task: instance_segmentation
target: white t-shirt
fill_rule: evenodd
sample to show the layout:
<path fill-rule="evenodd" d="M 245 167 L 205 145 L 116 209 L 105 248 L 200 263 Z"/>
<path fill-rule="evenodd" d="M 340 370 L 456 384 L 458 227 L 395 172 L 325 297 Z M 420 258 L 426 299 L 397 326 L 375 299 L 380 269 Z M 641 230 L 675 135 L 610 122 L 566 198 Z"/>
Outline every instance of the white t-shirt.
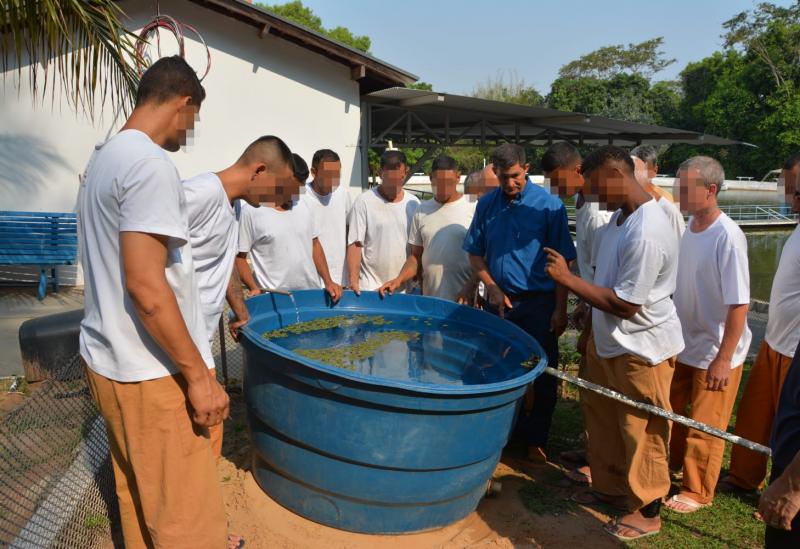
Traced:
<path fill-rule="evenodd" d="M 577 260 L 580 276 L 585 280 L 592 283 L 594 279 L 594 268 L 595 262 L 593 256 L 597 249 L 595 243 L 598 232 L 607 224 L 614 212 L 599 208 L 598 202 L 584 201 L 583 205 L 576 209 L 576 242 Z M 580 197 L 580 193 L 575 195 L 576 203 Z"/>
<path fill-rule="evenodd" d="M 692 221 L 681 239 L 676 290 L 673 299 L 681 323 L 685 349 L 678 356 L 678 361 L 687 365 L 706 370 L 716 356 L 724 334 L 725 322 L 729 306 L 750 303 L 750 285 L 746 237 L 736 223 L 723 213 L 703 232 L 691 232 Z M 746 323 L 733 356 L 732 365 L 737 368 L 745 361 L 750 344 L 752 335 Z"/>
<path fill-rule="evenodd" d="M 135 130 L 124 130 L 96 148 L 86 168 L 78 199 L 80 255 L 85 277 L 85 313 L 80 332 L 80 353 L 90 369 L 107 378 L 122 382 L 136 382 L 160 378 L 179 373 L 179 369 L 149 334 L 140 320 L 125 285 L 120 246 L 120 232 L 139 232 L 169 237 L 165 278 L 175 295 L 181 314 L 191 336 L 208 367 L 213 368 L 214 364 L 202 316 L 189 236 L 185 198 L 178 172 L 167 153 L 142 132 Z"/>
<path fill-rule="evenodd" d="M 290 210 L 282 211 L 266 206 L 255 208 L 242 202 L 239 226 L 239 252 L 248 252 L 253 266 L 255 278 L 260 287 L 267 289 L 296 290 L 323 288 L 322 280 L 315 268 L 312 255 L 313 239 L 319 237 L 319 227 L 306 202 L 298 199 Z"/>
<path fill-rule="evenodd" d="M 620 299 L 642 307 L 631 319 L 624 319 L 593 308 L 593 330 L 598 355 L 603 358 L 611 358 L 628 353 L 639 357 L 654 365 L 677 355 L 684 347 L 680 324 L 671 296 L 675 292 L 678 257 L 678 242 L 663 235 L 671 233 L 669 221 L 655 200 L 650 200 L 635 210 L 620 227 L 616 222 L 623 211 L 617 210 L 602 232 L 596 261 L 595 284 L 612 289 Z"/>
<path fill-rule="evenodd" d="M 188 213 L 189 233 L 206 329 L 210 343 L 215 338 L 220 317 L 223 312 L 226 292 L 234 265 L 237 249 L 238 230 L 235 211 L 217 174 L 209 172 L 190 179 L 183 182 Z"/>
<path fill-rule="evenodd" d="M 418 198 L 404 190 L 400 202 L 388 202 L 380 194 L 376 188 L 363 192 L 354 202 L 349 221 L 348 245 L 359 242 L 363 245 L 359 285 L 361 290 L 376 290 L 383 284 L 397 276 L 406 260 L 408 236 L 412 218 L 420 202 Z"/>
<path fill-rule="evenodd" d="M 466 195 L 453 202 L 442 204 L 433 199 L 422 202 L 413 217 L 408 240 L 409 244 L 423 247 L 422 262 L 422 295 L 433 296 L 453 301 L 472 274 L 468 254 L 461 248 L 475 212 L 476 202 L 470 202 Z"/>
<path fill-rule="evenodd" d="M 320 228 L 319 240 L 325 253 L 326 259 L 331 277 L 336 283 L 341 284 L 347 281 L 346 274 L 347 218 L 352 207 L 352 199 L 348 188 L 341 185 L 326 196 L 318 195 L 309 182 L 306 187 L 306 192 L 302 199 L 306 201 Z"/>
<path fill-rule="evenodd" d="M 677 204 L 665 198 L 661 197 L 657 199 L 657 203 L 662 209 L 667 216 L 670 225 L 678 243 L 680 241 L 687 227 L 684 218 Z"/>
<path fill-rule="evenodd" d="M 777 270 L 774 278 L 770 297 L 769 312 L 765 338 L 772 349 L 787 357 L 794 357 L 800 336 L 800 227 L 797 227 L 784 245 Z"/>

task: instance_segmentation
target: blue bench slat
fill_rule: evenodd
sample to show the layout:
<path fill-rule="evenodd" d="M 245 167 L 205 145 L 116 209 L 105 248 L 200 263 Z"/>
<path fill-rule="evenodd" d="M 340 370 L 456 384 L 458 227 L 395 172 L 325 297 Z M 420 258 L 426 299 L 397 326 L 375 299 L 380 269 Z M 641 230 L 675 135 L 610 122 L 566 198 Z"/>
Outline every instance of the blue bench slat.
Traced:
<path fill-rule="evenodd" d="M 78 245 L 78 240 L 76 236 L 62 237 L 27 238 L 11 238 L 0 235 L 0 247 L 19 245 L 44 245 L 48 246 L 71 245 Z"/>
<path fill-rule="evenodd" d="M 27 218 L 36 217 L 51 217 L 74 218 L 78 217 L 76 213 L 66 212 L 35 212 L 13 211 L 0 211 L 0 218 L 5 217 L 29 217 Z"/>
<path fill-rule="evenodd" d="M 12 220 L 6 220 L 0 219 L 0 227 L 19 228 L 26 228 L 31 227 L 35 228 L 56 227 L 73 228 L 77 227 L 77 222 L 73 220 L 69 221 L 62 220 L 46 221 L 38 221 Z"/>

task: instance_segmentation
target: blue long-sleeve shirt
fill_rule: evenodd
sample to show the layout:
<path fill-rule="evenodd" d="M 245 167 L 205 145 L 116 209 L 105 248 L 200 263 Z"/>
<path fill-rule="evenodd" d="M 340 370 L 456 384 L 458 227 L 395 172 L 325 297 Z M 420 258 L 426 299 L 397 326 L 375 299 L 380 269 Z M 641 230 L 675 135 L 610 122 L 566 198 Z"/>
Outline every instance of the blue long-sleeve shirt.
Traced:
<path fill-rule="evenodd" d="M 569 230 L 566 210 L 560 199 L 528 180 L 519 195 L 513 200 L 508 199 L 499 188 L 483 196 L 478 202 L 473 220 L 462 247 L 468 254 L 485 257 L 492 278 L 506 294 L 518 294 L 535 291 L 554 291 L 555 283 L 545 274 L 546 256 L 542 248 L 548 247 L 558 251 L 568 262 L 576 258 L 576 251 Z"/>

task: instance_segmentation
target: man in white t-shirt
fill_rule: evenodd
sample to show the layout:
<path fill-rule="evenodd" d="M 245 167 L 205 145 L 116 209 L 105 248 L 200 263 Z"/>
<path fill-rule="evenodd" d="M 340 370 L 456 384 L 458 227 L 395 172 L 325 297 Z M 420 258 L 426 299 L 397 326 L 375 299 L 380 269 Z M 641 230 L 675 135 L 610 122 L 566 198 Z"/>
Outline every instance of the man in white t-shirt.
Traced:
<path fill-rule="evenodd" d="M 229 323 L 229 328 L 234 339 L 238 339 L 238 329 L 248 321 L 250 315 L 245 307 L 241 281 L 233 265 L 238 251 L 238 223 L 234 202 L 240 199 L 257 209 L 261 202 L 273 202 L 277 200 L 275 188 L 288 185 L 293 176 L 291 151 L 280 138 L 273 136 L 263 136 L 251 143 L 235 163 L 222 171 L 204 173 L 183 182 L 188 214 L 189 234 L 200 296 L 209 342 L 213 342 L 226 298 L 236 318 Z"/>
<path fill-rule="evenodd" d="M 352 207 L 352 199 L 348 187 L 340 185 L 341 162 L 337 153 L 329 149 L 322 149 L 315 152 L 312 161 L 311 173 L 313 180 L 307 184 L 304 198 L 320 226 L 319 241 L 324 251 L 331 277 L 336 284 L 344 284 L 347 280 L 346 273 L 347 219 Z"/>
<path fill-rule="evenodd" d="M 706 156 L 696 156 L 684 162 L 678 169 L 681 207 L 691 215 L 688 229 L 681 238 L 676 289 L 673 299 L 681 324 L 685 348 L 678 356 L 670 392 L 671 407 L 676 413 L 725 431 L 731 416 L 751 338 L 747 322 L 750 294 L 747 242 L 744 234 L 737 224 L 719 210 L 716 197 L 724 182 L 724 170 L 717 160 Z M 690 513 L 712 504 L 725 446 L 725 441 L 675 423 L 670 441 L 670 466 L 673 471 L 683 471 L 681 490 L 666 502 L 667 507 L 679 513 Z"/>
<path fill-rule="evenodd" d="M 475 202 L 457 191 L 460 175 L 456 161 L 452 157 L 441 155 L 433 160 L 430 177 L 434 198 L 422 202 L 413 217 L 408 242 L 412 250 L 398 275 L 379 288 L 379 294 L 394 293 L 417 275 L 420 265 L 422 270 L 422 294 L 454 301 L 472 275 L 469 257 L 461 248 L 475 211 Z"/>
<path fill-rule="evenodd" d="M 96 148 L 87 165 L 79 197 L 80 254 L 85 276 L 85 316 L 81 324 L 80 353 L 85 363 L 89 386 L 106 424 L 117 491 L 123 537 L 126 547 L 180 547 L 217 548 L 226 546 L 225 512 L 208 430 L 228 417 L 229 397 L 210 372 L 214 365 L 205 329 L 192 256 L 184 194 L 178 172 L 165 151 L 177 151 L 193 126 L 205 93 L 193 69 L 178 56 L 159 59 L 142 75 L 134 109 L 121 131 Z M 230 540 L 229 546 L 239 545 L 239 540 Z"/>
<path fill-rule="evenodd" d="M 777 408 L 780 391 L 800 340 L 800 228 L 796 227 L 784 245 L 770 294 L 769 313 L 765 337 L 761 344 L 738 407 L 735 435 L 763 444 L 769 444 L 775 412 Z M 728 474 L 718 483 L 717 490 L 728 492 L 753 492 L 763 487 L 767 469 L 767 457 L 734 444 L 732 450 Z M 800 152 L 787 159 L 781 173 L 787 203 L 795 214 L 800 213 Z"/>
<path fill-rule="evenodd" d="M 576 246 L 578 271 L 581 277 L 589 282 L 594 280 L 594 260 L 592 255 L 595 251 L 594 243 L 600 230 L 608 223 L 612 213 L 600 207 L 596 201 L 586 200 L 583 193 L 584 181 L 581 170 L 581 156 L 578 150 L 568 142 L 559 142 L 550 146 L 543 155 L 541 165 L 545 180 L 545 184 L 563 200 L 574 196 L 576 216 Z M 573 313 L 573 319 L 581 332 L 577 342 L 577 349 L 581 355 L 579 366 L 579 377 L 585 377 L 586 359 L 586 343 L 589 337 L 591 308 L 581 301 Z M 581 449 L 561 453 L 561 458 L 574 464 L 575 468 L 567 470 L 566 475 L 575 482 L 590 483 L 591 477 L 585 452 Z M 589 391 L 580 390 L 580 400 L 584 415 L 586 403 L 595 396 Z"/>
<path fill-rule="evenodd" d="M 617 210 L 602 232 L 593 285 L 571 273 L 563 257 L 548 247 L 547 274 L 592 306 L 592 337 L 587 344 L 587 379 L 602 386 L 610 387 L 633 399 L 669 409 L 669 390 L 674 368 L 674 358 L 683 348 L 680 324 L 671 297 L 675 290 L 678 254 L 678 242 L 664 236 L 669 230 L 669 223 L 663 211 L 635 179 L 633 162 L 627 152 L 613 145 L 597 148 L 583 160 L 582 170 L 590 197 Z M 661 531 L 660 506 L 671 485 L 668 467 L 669 422 L 610 399 L 594 398 L 587 404 L 588 461 L 591 468 L 592 491 L 576 494 L 576 498 L 586 504 L 607 501 L 626 508 L 627 514 L 606 524 L 605 531 L 621 540 L 631 540 Z"/>
<path fill-rule="evenodd" d="M 270 290 L 287 291 L 324 288 L 335 303 L 340 299 L 342 290 L 340 285 L 332 281 L 323 249 L 319 241 L 320 229 L 318 220 L 305 200 L 300 199 L 300 191 L 309 175 L 307 164 L 300 156 L 292 154 L 294 175 L 291 185 L 286 188 L 280 205 L 268 205 L 257 209 L 247 204 L 242 204 L 239 227 L 238 253 L 236 260 L 237 269 L 240 277 L 247 287 L 251 296 Z M 253 272 L 247 264 L 248 254 L 252 260 Z"/>
<path fill-rule="evenodd" d="M 680 209 L 679 205 L 673 202 L 668 192 L 653 184 L 652 184 L 646 163 L 636 156 L 631 155 L 634 162 L 636 179 L 644 189 L 648 191 L 667 216 L 676 239 L 680 241 L 686 227 L 683 214 Z"/>
<path fill-rule="evenodd" d="M 404 153 L 396 150 L 387 150 L 381 156 L 381 184 L 361 194 L 354 202 L 349 218 L 347 261 L 350 288 L 357 294 L 362 290 L 377 290 L 400 272 L 407 258 L 408 236 L 412 218 L 420 202 L 418 198 L 403 190 L 408 167 Z"/>

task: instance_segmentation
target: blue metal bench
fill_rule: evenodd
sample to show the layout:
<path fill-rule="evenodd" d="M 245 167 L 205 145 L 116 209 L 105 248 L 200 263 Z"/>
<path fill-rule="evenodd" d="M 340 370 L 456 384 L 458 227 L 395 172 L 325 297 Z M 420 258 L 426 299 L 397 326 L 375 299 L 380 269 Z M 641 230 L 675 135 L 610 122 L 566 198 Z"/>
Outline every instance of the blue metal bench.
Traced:
<path fill-rule="evenodd" d="M 58 279 L 55 265 L 72 265 L 76 262 L 78 244 L 77 235 L 77 215 L 71 213 L 20 212 L 0 211 L 0 265 L 34 265 L 39 266 L 38 299 L 45 299 L 48 269 L 52 272 L 53 291 L 58 292 Z"/>

